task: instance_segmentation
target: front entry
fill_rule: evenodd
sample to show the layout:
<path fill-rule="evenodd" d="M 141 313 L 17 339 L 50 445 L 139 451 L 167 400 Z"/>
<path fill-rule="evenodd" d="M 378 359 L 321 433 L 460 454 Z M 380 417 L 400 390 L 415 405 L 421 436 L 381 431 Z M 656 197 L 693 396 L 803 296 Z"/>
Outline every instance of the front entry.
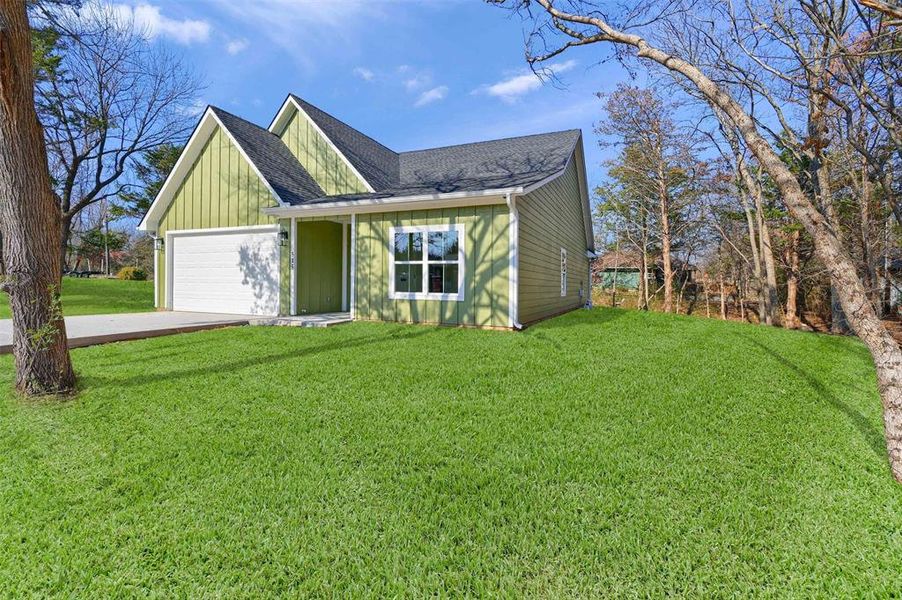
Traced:
<path fill-rule="evenodd" d="M 347 267 L 347 254 L 343 244 L 347 243 L 346 224 L 329 221 L 297 222 L 297 314 L 310 314 L 343 311 L 343 294 L 347 293 L 343 280 Z"/>

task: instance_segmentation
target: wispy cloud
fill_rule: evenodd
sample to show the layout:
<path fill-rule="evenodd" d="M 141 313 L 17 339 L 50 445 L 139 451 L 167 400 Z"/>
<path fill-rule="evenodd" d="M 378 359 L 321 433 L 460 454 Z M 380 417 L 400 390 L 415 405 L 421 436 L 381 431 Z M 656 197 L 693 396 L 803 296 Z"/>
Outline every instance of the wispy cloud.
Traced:
<path fill-rule="evenodd" d="M 473 91 L 474 94 L 484 94 L 498 98 L 507 103 L 513 103 L 526 94 L 542 87 L 543 81 L 538 75 L 530 71 L 525 71 L 494 83 L 482 86 Z M 570 60 L 560 63 L 549 64 L 544 69 L 547 75 L 554 76 L 570 70 L 576 66 L 576 61 Z"/>
<path fill-rule="evenodd" d="M 438 101 L 442 100 L 446 97 L 449 90 L 447 86 L 442 85 L 432 88 L 421 93 L 414 104 L 415 107 L 420 107 Z"/>
<path fill-rule="evenodd" d="M 317 48 L 322 51 L 341 46 L 349 46 L 359 43 L 361 28 L 368 26 L 384 12 L 383 4 L 366 0 L 346 0 L 327 2 L 320 0 L 242 0 L 238 1 L 206 0 L 208 10 L 222 12 L 230 19 L 247 28 L 252 28 L 272 44 L 279 47 L 303 68 L 314 71 L 318 66 L 313 57 L 315 53 L 307 48 Z"/>
<path fill-rule="evenodd" d="M 427 72 L 419 72 L 408 78 L 404 79 L 403 84 L 406 90 L 412 92 L 424 88 L 432 83 L 432 76 Z"/>
<path fill-rule="evenodd" d="M 354 74 L 364 80 L 369 82 L 374 80 L 375 76 L 374 72 L 368 68 L 362 67 L 356 67 L 353 71 Z"/>
<path fill-rule="evenodd" d="M 249 43 L 247 39 L 242 38 L 240 39 L 235 39 L 228 42 L 226 46 L 226 50 L 229 55 L 236 55 L 244 51 L 249 47 Z"/>
<path fill-rule="evenodd" d="M 197 42 L 206 42 L 209 38 L 211 27 L 207 20 L 191 19 L 174 19 L 163 15 L 160 8 L 156 5 L 145 3 L 141 3 L 134 6 L 123 4 L 113 4 L 112 8 L 120 18 L 131 21 L 150 38 L 160 36 L 169 38 L 180 44 L 187 45 Z"/>

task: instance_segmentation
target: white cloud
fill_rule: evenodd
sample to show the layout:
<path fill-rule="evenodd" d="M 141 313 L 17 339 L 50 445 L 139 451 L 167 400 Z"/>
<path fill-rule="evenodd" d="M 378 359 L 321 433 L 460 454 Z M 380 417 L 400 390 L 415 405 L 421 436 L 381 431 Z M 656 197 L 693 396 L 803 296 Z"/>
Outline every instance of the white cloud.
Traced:
<path fill-rule="evenodd" d="M 357 67 L 352 71 L 355 75 L 366 81 L 373 81 L 375 75 L 372 70 L 368 69 L 364 67 Z"/>
<path fill-rule="evenodd" d="M 148 3 L 140 3 L 133 7 L 126 4 L 113 4 L 112 8 L 120 18 L 133 22 L 136 27 L 144 31 L 147 36 L 151 38 L 159 36 L 168 37 L 181 44 L 188 45 L 197 42 L 206 42 L 209 38 L 211 27 L 206 20 L 186 19 L 172 19 L 162 14 L 159 7 Z"/>
<path fill-rule="evenodd" d="M 425 72 L 420 72 L 407 79 L 405 79 L 403 83 L 406 90 L 411 92 L 425 87 L 432 83 L 432 78 L 430 74 Z"/>
<path fill-rule="evenodd" d="M 419 96 L 414 104 L 415 107 L 420 107 L 444 99 L 447 95 L 449 88 L 443 85 L 428 90 L 419 95 Z"/>
<path fill-rule="evenodd" d="M 226 51 L 231 55 L 236 55 L 244 51 L 249 47 L 249 43 L 247 39 L 242 38 L 238 39 L 231 40 L 227 43 L 226 47 Z"/>
<path fill-rule="evenodd" d="M 530 71 L 518 74 L 494 83 L 477 88 L 473 93 L 481 93 L 498 98 L 507 103 L 513 103 L 525 94 L 538 89 L 542 86 L 542 79 L 536 74 Z M 553 76 L 570 70 L 576 66 L 576 61 L 569 60 L 562 63 L 556 63 L 547 65 L 544 70 L 546 74 Z"/>

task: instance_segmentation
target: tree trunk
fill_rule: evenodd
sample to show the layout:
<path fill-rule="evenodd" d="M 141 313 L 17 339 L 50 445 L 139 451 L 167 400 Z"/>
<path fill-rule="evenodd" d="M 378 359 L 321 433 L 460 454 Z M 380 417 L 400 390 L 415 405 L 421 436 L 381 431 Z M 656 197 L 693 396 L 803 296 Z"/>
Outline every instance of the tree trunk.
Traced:
<path fill-rule="evenodd" d="M 27 395 L 67 393 L 74 389 L 75 378 L 68 351 L 64 323 L 59 303 L 61 276 L 59 254 L 59 213 L 51 187 L 42 130 L 35 112 L 30 30 L 24 1 L 4 0 L 0 4 L 0 231 L 2 235 L 4 259 L 8 270 L 0 288 L 8 293 L 13 323 L 13 350 L 16 367 L 16 389 Z"/>
<path fill-rule="evenodd" d="M 719 280 L 720 306 L 720 313 L 722 321 L 727 319 L 727 312 L 726 299 L 725 286 L 724 279 L 722 271 L 719 275 Z"/>
<path fill-rule="evenodd" d="M 663 312 L 670 313 L 673 309 L 673 273 L 671 255 L 671 236 L 669 215 L 670 205 L 664 174 L 660 172 L 659 177 L 659 196 L 661 227 L 662 259 L 663 265 L 664 287 L 664 295 Z"/>
<path fill-rule="evenodd" d="M 59 252 L 61 269 L 64 273 L 68 265 L 68 258 L 69 241 L 71 237 L 72 221 L 72 217 L 69 215 L 62 215 L 60 219 L 59 236 Z"/>
<path fill-rule="evenodd" d="M 767 223 L 762 200 L 762 193 L 759 182 L 755 182 L 755 187 L 753 194 L 756 208 L 760 245 L 759 251 L 764 267 L 764 288 L 762 296 L 765 304 L 764 311 L 766 325 L 775 325 L 775 317 L 779 303 L 777 291 L 776 270 L 769 227 Z"/>
<path fill-rule="evenodd" d="M 784 326 L 791 329 L 799 328 L 800 324 L 798 312 L 799 264 L 800 265 L 798 249 L 801 231 L 795 230 L 789 235 L 789 242 L 786 246 L 785 253 L 785 262 L 787 266 L 786 280 L 787 278 L 787 294 L 785 318 Z"/>

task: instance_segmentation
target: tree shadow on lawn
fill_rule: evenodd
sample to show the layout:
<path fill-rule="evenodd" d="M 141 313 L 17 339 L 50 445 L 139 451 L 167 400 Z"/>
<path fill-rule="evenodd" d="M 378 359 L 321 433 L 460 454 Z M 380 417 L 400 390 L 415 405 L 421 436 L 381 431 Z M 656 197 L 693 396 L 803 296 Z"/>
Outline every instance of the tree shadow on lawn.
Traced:
<path fill-rule="evenodd" d="M 886 449 L 882 432 L 873 426 L 872 422 L 857 410 L 842 400 L 828 389 L 822 382 L 802 368 L 766 345 L 746 335 L 739 334 L 745 340 L 761 349 L 767 354 L 792 371 L 808 384 L 820 397 L 845 415 L 862 436 L 866 442 L 882 461 L 885 457 Z"/>
<path fill-rule="evenodd" d="M 289 349 L 283 352 L 268 354 L 256 354 L 247 358 L 202 365 L 163 373 L 151 373 L 145 372 L 122 378 L 98 376 L 82 376 L 82 391 L 92 388 L 115 387 L 138 385 L 189 378 L 200 375 L 211 375 L 221 373 L 234 373 L 240 370 L 265 364 L 272 365 L 287 360 L 312 357 L 325 352 L 370 346 L 376 344 L 405 341 L 428 335 L 434 328 L 418 327 L 416 329 L 399 334 L 371 335 L 349 340 L 345 338 L 328 343 L 309 347 Z M 179 363 L 184 365 L 186 360 Z"/>

